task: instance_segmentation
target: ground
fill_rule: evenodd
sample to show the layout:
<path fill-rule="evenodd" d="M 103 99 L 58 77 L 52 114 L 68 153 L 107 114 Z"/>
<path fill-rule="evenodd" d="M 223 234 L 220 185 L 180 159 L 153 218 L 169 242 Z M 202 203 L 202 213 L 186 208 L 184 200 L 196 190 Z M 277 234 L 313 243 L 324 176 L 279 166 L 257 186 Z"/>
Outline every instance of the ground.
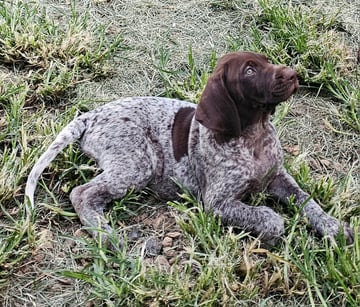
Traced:
<path fill-rule="evenodd" d="M 180 201 L 176 200 L 167 204 L 147 190 L 140 195 L 130 194 L 125 200 L 116 202 L 108 217 L 128 242 L 128 250 L 111 252 L 88 237 L 71 207 L 68 196 L 72 187 L 91 178 L 98 170 L 95 164 L 79 153 L 76 146 L 68 148 L 45 173 L 36 193 L 36 209 L 29 215 L 22 200 L 26 177 L 36 159 L 63 126 L 77 114 L 120 97 L 156 95 L 176 97 L 196 102 L 216 59 L 227 52 L 242 49 L 266 52 L 272 61 L 293 66 L 300 72 L 301 88 L 296 95 L 277 110 L 274 119 L 286 156 L 286 166 L 302 187 L 312 193 L 326 211 L 358 227 L 360 207 L 359 76 L 356 60 L 360 39 L 360 1 L 285 1 L 281 7 L 278 1 L 202 0 L 172 1 L 108 0 L 56 1 L 34 1 L 37 16 L 44 12 L 53 23 L 66 28 L 66 24 L 77 24 L 62 45 L 53 40 L 54 48 L 40 46 L 42 35 L 36 36 L 36 31 L 47 31 L 56 38 L 62 30 L 46 25 L 40 29 L 32 22 L 35 40 L 18 35 L 11 44 L 1 39 L 0 66 L 1 84 L 0 111 L 0 150 L 2 157 L 0 180 L 0 306 L 198 306 L 238 306 L 242 305 L 287 306 L 331 305 L 356 306 L 360 303 L 360 246 L 358 235 L 354 245 L 332 247 L 315 237 L 294 209 L 276 207 L 286 218 L 286 236 L 280 245 L 271 249 L 238 230 L 221 227 L 216 219 L 203 213 L 199 202 L 185 192 Z M 109 46 L 119 34 L 120 41 L 102 60 L 100 48 L 95 51 L 89 47 L 100 36 Z M 6 21 L 17 16 L 3 13 L 11 11 L 10 2 L 1 4 L 0 24 L 2 37 L 11 37 L 15 30 L 5 32 Z M 291 49 L 295 35 L 298 43 L 307 42 L 304 51 Z M 18 26 L 29 16 L 21 10 Z M 281 12 L 295 12 L 283 21 Z M 13 1 L 14 7 L 22 7 L 23 1 Z M 103 26 L 101 34 L 93 30 Z M 264 202 L 260 196 L 254 203 Z M 88 47 L 94 58 L 86 52 Z M 44 41 L 50 46 L 48 36 Z"/>

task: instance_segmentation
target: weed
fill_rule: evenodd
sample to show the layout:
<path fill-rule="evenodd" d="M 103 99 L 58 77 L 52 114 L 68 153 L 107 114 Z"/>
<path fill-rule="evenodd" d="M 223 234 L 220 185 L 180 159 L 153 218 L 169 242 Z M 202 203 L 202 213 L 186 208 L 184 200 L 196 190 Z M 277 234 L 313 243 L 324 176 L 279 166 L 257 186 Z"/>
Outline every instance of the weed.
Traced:
<path fill-rule="evenodd" d="M 188 52 L 188 64 L 184 67 L 178 70 L 173 70 L 168 68 L 170 56 L 170 51 L 160 48 L 158 52 L 158 62 L 155 67 L 159 70 L 159 72 L 165 87 L 165 93 L 162 94 L 168 97 L 172 97 L 197 102 L 199 101 L 202 92 L 206 84 L 208 77 L 215 67 L 216 61 L 216 56 L 215 51 L 211 53 L 208 67 L 200 68 L 196 65 L 191 45 Z"/>
<path fill-rule="evenodd" d="M 46 9 L 39 4 L 18 0 L 9 2 L 5 1 L 0 5 L 0 18 L 1 22 L 0 33 L 0 60 L 9 67 L 14 66 L 19 72 L 19 83 L 28 84 L 26 104 L 32 103 L 39 100 L 53 101 L 60 98 L 67 91 L 83 80 L 87 80 L 108 74 L 106 62 L 113 53 L 120 48 L 121 40 L 119 36 L 115 37 L 111 43 L 107 40 L 105 34 L 106 27 L 91 27 L 88 14 L 79 14 L 73 6 L 69 22 L 65 27 L 58 24 L 47 15 Z"/>

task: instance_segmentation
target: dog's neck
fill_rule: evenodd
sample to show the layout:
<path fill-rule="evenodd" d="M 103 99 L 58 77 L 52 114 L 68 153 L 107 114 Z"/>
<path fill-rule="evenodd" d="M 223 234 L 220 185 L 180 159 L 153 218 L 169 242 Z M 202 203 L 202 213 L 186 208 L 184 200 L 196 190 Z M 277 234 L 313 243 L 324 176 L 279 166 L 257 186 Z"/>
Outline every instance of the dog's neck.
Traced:
<path fill-rule="evenodd" d="M 215 133 L 214 137 L 218 144 L 222 144 L 234 139 L 241 137 L 244 138 L 251 138 L 255 135 L 261 135 L 267 127 L 267 123 L 270 121 L 270 117 L 273 112 L 268 110 L 256 110 L 249 108 L 248 110 L 242 109 L 240 115 L 240 122 L 241 130 L 239 135 L 227 135 L 219 133 Z"/>
<path fill-rule="evenodd" d="M 253 127 L 256 127 L 256 129 L 264 127 L 265 125 L 269 120 L 272 113 L 272 111 L 266 110 L 258 110 L 250 109 L 250 108 L 247 110 L 242 110 L 242 112 L 240 115 L 241 134 L 240 135 L 240 136 L 245 134 L 248 129 L 253 129 Z"/>
<path fill-rule="evenodd" d="M 266 127 L 266 123 L 268 123 L 272 111 L 265 110 L 255 110 L 251 109 L 247 110 L 242 110 L 241 119 L 241 134 L 237 136 L 220 134 L 218 133 L 214 135 L 215 139 L 218 144 L 222 144 L 227 142 L 234 138 L 240 137 L 251 138 L 257 135 L 262 135 L 262 133 Z M 172 131 L 172 141 L 174 157 L 176 161 L 180 161 L 181 158 L 188 155 L 188 147 L 190 128 L 193 117 L 194 117 L 195 109 L 190 107 L 186 107 L 178 110 L 175 116 Z"/>

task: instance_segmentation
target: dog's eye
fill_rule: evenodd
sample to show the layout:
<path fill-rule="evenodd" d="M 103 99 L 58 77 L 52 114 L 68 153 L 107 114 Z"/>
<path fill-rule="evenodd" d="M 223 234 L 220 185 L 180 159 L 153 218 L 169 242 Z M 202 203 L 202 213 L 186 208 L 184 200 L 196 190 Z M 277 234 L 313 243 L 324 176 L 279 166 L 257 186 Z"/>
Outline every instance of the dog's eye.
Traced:
<path fill-rule="evenodd" d="M 253 75 L 254 73 L 255 75 L 255 71 L 256 72 L 254 68 L 249 66 L 249 68 L 248 66 L 245 70 L 245 74 L 249 76 Z"/>

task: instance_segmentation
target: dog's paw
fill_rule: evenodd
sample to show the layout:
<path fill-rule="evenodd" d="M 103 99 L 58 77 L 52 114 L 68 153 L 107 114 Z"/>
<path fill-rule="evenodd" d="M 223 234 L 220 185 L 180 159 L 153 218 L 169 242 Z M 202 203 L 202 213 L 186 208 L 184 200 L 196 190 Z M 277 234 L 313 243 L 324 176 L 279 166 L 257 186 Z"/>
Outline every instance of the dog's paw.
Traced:
<path fill-rule="evenodd" d="M 340 224 L 339 230 L 338 234 L 343 234 L 345 238 L 346 242 L 347 245 L 351 245 L 354 241 L 354 230 L 346 223 L 342 223 L 344 224 Z"/>
<path fill-rule="evenodd" d="M 353 243 L 354 239 L 354 230 L 346 223 L 342 223 L 338 220 L 335 218 L 326 215 L 326 219 L 324 219 L 317 225 L 316 229 L 317 231 L 322 237 L 330 239 L 333 242 L 341 236 L 343 236 L 345 239 L 346 244 L 349 245 Z"/>
<path fill-rule="evenodd" d="M 275 246 L 278 242 L 281 237 L 285 232 L 284 221 L 282 217 L 271 209 L 265 206 L 261 206 L 256 208 L 261 211 L 262 220 L 259 220 L 259 222 L 254 228 L 254 232 L 260 234 L 259 237 L 263 243 L 271 246 Z"/>

